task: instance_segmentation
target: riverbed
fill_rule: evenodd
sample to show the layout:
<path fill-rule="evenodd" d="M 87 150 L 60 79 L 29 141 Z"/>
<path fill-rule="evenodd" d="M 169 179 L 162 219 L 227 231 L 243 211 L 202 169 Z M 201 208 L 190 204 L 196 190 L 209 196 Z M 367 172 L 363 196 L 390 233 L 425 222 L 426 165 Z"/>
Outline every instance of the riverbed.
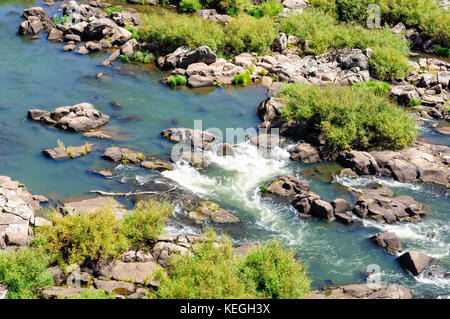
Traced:
<path fill-rule="evenodd" d="M 307 263 L 313 287 L 366 282 L 360 271 L 378 269 L 382 272 L 381 281 L 385 283 L 396 283 L 408 287 L 416 298 L 436 298 L 450 295 L 450 278 L 441 275 L 431 277 L 423 274 L 415 278 L 400 267 L 393 256 L 372 244 L 367 238 L 383 230 L 395 232 L 402 241 L 404 250 L 418 250 L 439 259 L 441 273 L 450 272 L 450 203 L 447 189 L 422 184 L 402 183 L 389 179 L 361 177 L 353 180 L 341 178 L 333 181 L 329 172 L 336 170 L 336 163 L 305 165 L 290 161 L 288 149 L 294 145 L 293 141 L 265 156 L 246 141 L 235 146 L 236 157 L 219 157 L 212 151 L 205 154 L 209 167 L 199 170 L 181 162 L 175 163 L 175 170 L 159 173 L 129 166 L 112 164 L 101 158 L 102 150 L 112 145 L 123 145 L 160 158 L 169 158 L 173 144 L 159 136 L 162 130 L 172 127 L 194 127 L 194 120 L 202 120 L 203 129 L 214 127 L 223 131 L 227 128 L 253 128 L 261 122 L 256 115 L 256 107 L 267 95 L 267 89 L 260 85 L 251 85 L 245 88 L 172 89 L 160 82 L 162 73 L 155 68 L 117 62 L 111 67 L 100 66 L 101 61 L 106 57 L 103 53 L 86 56 L 61 51 L 64 44 L 49 42 L 43 33 L 37 40 L 17 35 L 23 8 L 35 5 L 43 5 L 43 1 L 24 0 L 0 2 L 0 175 L 6 175 L 25 184 L 32 194 L 43 194 L 55 202 L 90 197 L 89 191 L 95 189 L 118 192 L 149 183 L 173 181 L 205 198 L 216 202 L 240 218 L 242 222 L 228 230 L 236 244 L 247 242 L 262 242 L 276 238 L 296 251 L 298 257 Z M 398 195 L 406 194 L 429 206 L 432 215 L 419 222 L 388 225 L 373 221 L 359 220 L 352 225 L 344 225 L 336 221 L 300 220 L 291 206 L 260 196 L 260 185 L 280 175 L 291 175 L 309 182 L 313 191 L 329 201 L 339 197 L 352 201 L 346 186 L 363 187 L 376 183 L 388 186 Z M 100 111 L 112 117 L 104 129 L 117 137 L 114 141 L 92 139 L 43 126 L 26 118 L 27 110 L 33 108 L 52 110 L 56 107 L 90 101 Z M 71 160 L 57 161 L 46 158 L 41 149 L 58 146 L 58 139 L 66 145 L 81 145 L 87 142 L 94 142 L 98 148 L 85 156 Z M 202 232 L 200 227 L 183 223 L 179 216 L 186 212 L 178 211 L 167 226 L 167 232 L 189 234 Z M 450 138 L 434 131 L 430 122 L 424 122 L 420 127 L 422 138 L 429 142 L 450 145 Z M 111 168 L 117 176 L 107 179 L 90 171 L 100 168 Z M 101 72 L 105 75 L 100 78 L 95 75 Z"/>

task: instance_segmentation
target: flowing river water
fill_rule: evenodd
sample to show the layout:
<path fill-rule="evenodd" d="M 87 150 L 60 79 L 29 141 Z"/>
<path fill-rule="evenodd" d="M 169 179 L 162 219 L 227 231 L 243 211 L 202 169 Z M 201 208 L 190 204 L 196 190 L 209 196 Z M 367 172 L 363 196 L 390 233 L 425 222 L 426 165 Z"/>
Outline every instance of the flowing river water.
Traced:
<path fill-rule="evenodd" d="M 378 267 L 381 271 L 381 281 L 385 283 L 397 283 L 408 287 L 416 298 L 446 297 L 450 295 L 450 278 L 442 274 L 450 272 L 450 203 L 446 189 L 420 184 L 401 183 L 388 179 L 362 177 L 354 180 L 339 179 L 332 181 L 329 173 L 337 168 L 335 163 L 320 163 L 321 171 L 314 166 L 290 162 L 288 150 L 293 144 L 278 148 L 267 157 L 246 142 L 236 145 L 236 157 L 219 157 L 212 150 L 206 153 L 208 167 L 200 171 L 180 162 L 175 164 L 175 169 L 162 174 L 128 166 L 111 164 L 101 159 L 102 150 L 112 144 L 126 146 L 163 158 L 168 158 L 173 144 L 160 137 L 160 131 L 170 127 L 193 127 L 195 120 L 203 120 L 203 128 L 253 128 L 260 122 L 256 115 L 257 104 L 266 97 L 266 88 L 254 84 L 246 88 L 172 89 L 160 83 L 161 73 L 154 68 L 123 64 L 117 61 L 112 68 L 98 66 L 106 55 L 100 54 L 85 56 L 62 52 L 63 44 L 51 44 L 43 34 L 37 41 L 17 34 L 23 8 L 43 4 L 40 0 L 1 0 L 0 5 L 0 174 L 9 176 L 24 183 L 33 194 L 42 194 L 56 201 L 89 197 L 88 191 L 95 189 L 120 191 L 148 183 L 166 183 L 171 180 L 205 198 L 216 202 L 240 218 L 242 222 L 236 226 L 224 228 L 237 244 L 244 242 L 261 242 L 276 238 L 295 250 L 297 254 L 308 266 L 314 289 L 325 285 L 364 282 L 362 271 Z M 292 207 L 260 195 L 260 184 L 280 175 L 291 175 L 308 181 L 313 191 L 329 201 L 339 197 L 352 201 L 346 186 L 363 187 L 376 183 L 385 185 L 393 189 L 397 195 L 407 194 L 430 207 L 432 215 L 417 223 L 401 223 L 386 225 L 374 221 L 360 220 L 349 226 L 334 221 L 300 220 Z M 33 108 L 53 109 L 59 106 L 76 104 L 82 102 L 89 102 L 112 119 L 104 128 L 118 137 L 115 141 L 87 139 L 80 134 L 65 133 L 26 119 L 27 110 Z M 421 275 L 415 278 L 400 267 L 393 256 L 372 244 L 367 238 L 381 231 L 392 231 L 400 237 L 405 250 L 419 250 L 440 260 L 440 274 L 436 276 Z M 80 145 L 88 141 L 97 144 L 97 149 L 83 157 L 72 160 L 55 161 L 45 158 L 41 149 L 56 146 L 59 139 L 66 145 Z M 179 217 L 183 212 L 178 211 L 167 227 L 169 233 L 200 233 L 202 228 L 183 223 Z M 419 128 L 428 142 L 450 145 L 448 137 L 438 134 L 426 122 Z M 112 168 L 118 176 L 106 179 L 89 171 L 100 168 Z M 95 77 L 101 71 L 106 75 L 102 80 Z M 116 108 L 111 102 L 118 102 L 124 107 Z"/>

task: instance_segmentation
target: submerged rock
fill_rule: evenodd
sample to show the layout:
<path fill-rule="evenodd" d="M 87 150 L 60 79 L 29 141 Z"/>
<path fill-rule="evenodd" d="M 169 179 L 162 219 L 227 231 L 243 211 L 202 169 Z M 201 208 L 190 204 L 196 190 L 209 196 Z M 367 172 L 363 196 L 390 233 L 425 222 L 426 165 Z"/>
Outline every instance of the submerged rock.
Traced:
<path fill-rule="evenodd" d="M 86 144 L 78 146 L 60 147 L 44 149 L 43 151 L 44 155 L 53 159 L 58 160 L 77 157 L 86 155 L 88 153 L 93 149 L 94 145 L 95 144 L 91 144 L 87 143 Z"/>
<path fill-rule="evenodd" d="M 209 219 L 214 223 L 226 224 L 231 223 L 236 223 L 240 221 L 238 218 L 225 209 L 221 208 L 218 204 L 210 201 L 202 201 L 198 207 L 188 213 L 187 218 L 194 220 L 195 223 L 200 224 Z"/>

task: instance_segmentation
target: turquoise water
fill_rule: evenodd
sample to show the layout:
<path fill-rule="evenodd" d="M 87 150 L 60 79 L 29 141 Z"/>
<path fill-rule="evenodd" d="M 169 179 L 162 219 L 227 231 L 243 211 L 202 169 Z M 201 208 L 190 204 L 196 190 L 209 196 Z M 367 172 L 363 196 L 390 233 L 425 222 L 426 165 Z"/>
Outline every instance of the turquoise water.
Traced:
<path fill-rule="evenodd" d="M 161 73 L 155 69 L 117 63 L 112 68 L 99 66 L 105 55 L 101 54 L 86 56 L 62 52 L 63 44 L 50 44 L 43 35 L 37 40 L 18 36 L 17 31 L 23 7 L 17 5 L 21 1 L 1 1 L 0 9 L 0 174 L 9 176 L 24 183 L 32 193 L 45 195 L 56 201 L 62 201 L 89 196 L 88 191 L 95 189 L 119 191 L 150 187 L 156 183 L 175 181 L 199 195 L 216 202 L 230 210 L 243 221 L 238 226 L 225 228 L 237 243 L 248 241 L 259 242 L 276 238 L 297 251 L 298 256 L 306 262 L 315 288 L 328 284 L 341 284 L 364 282 L 360 272 L 372 265 L 378 265 L 382 273 L 381 280 L 386 283 L 397 283 L 407 286 L 418 298 L 450 295 L 450 280 L 439 277 L 420 276 L 416 279 L 401 269 L 392 256 L 373 246 L 367 238 L 381 230 L 393 231 L 401 238 L 405 250 L 416 249 L 440 259 L 440 271 L 450 272 L 449 200 L 446 190 L 423 185 L 399 183 L 390 179 L 360 178 L 355 181 L 338 180 L 332 184 L 328 176 L 317 174 L 307 178 L 313 190 L 327 200 L 341 197 L 351 200 L 345 186 L 361 187 L 376 182 L 389 186 L 398 194 L 408 194 L 430 206 L 433 215 L 415 224 L 403 223 L 388 226 L 373 222 L 362 221 L 349 226 L 334 222 L 298 219 L 293 209 L 284 203 L 259 196 L 259 185 L 277 176 L 302 174 L 316 166 L 291 163 L 286 148 L 277 150 L 269 156 L 264 156 L 248 143 L 240 143 L 236 148 L 236 158 L 219 158 L 212 151 L 205 154 L 209 165 L 206 169 L 199 171 L 177 162 L 175 170 L 161 174 L 122 165 L 117 166 L 101 159 L 102 149 L 112 145 L 123 145 L 163 158 L 168 158 L 173 144 L 161 138 L 159 132 L 170 127 L 193 127 L 195 120 L 203 120 L 203 128 L 253 128 L 260 122 L 256 115 L 256 108 L 259 102 L 266 97 L 266 88 L 259 86 L 250 86 L 244 89 L 226 88 L 193 90 L 185 89 L 171 89 L 160 83 Z M 100 111 L 111 116 L 111 121 L 103 128 L 119 138 L 114 141 L 88 139 L 79 134 L 65 133 L 25 119 L 29 108 L 53 109 L 58 106 L 75 104 L 81 102 L 92 102 Z M 66 145 L 81 145 L 87 141 L 96 143 L 96 150 L 81 158 L 57 162 L 43 157 L 41 150 L 48 147 L 56 147 L 59 139 Z M 183 221 L 183 212 L 177 211 L 167 230 L 176 233 L 199 233 L 201 229 Z M 425 124 L 421 127 L 424 138 L 429 141 L 449 145 L 449 138 L 436 133 Z M 110 180 L 89 172 L 99 168 L 113 168 L 118 175 Z M 42 1 L 23 1 L 24 6 L 42 5 Z M 100 71 L 107 75 L 103 80 L 95 77 Z M 111 102 L 119 102 L 124 108 L 115 108 Z M 326 169 L 333 169 L 333 164 L 321 164 Z"/>

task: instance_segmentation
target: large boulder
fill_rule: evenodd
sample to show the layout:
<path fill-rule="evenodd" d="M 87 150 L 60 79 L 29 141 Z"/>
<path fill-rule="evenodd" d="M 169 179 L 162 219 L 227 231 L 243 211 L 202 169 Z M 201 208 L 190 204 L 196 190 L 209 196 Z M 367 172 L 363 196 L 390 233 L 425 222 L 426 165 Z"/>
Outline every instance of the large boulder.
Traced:
<path fill-rule="evenodd" d="M 379 233 L 370 237 L 370 239 L 374 244 L 383 248 L 385 248 L 390 252 L 400 252 L 403 250 L 400 239 L 394 234 L 396 233 L 388 232 L 382 232 L 384 233 Z"/>
<path fill-rule="evenodd" d="M 33 17 L 21 23 L 19 27 L 19 34 L 22 35 L 33 35 L 37 34 L 43 30 L 43 24 L 40 20 L 40 19 L 36 17 Z"/>
<path fill-rule="evenodd" d="M 278 178 L 268 186 L 268 192 L 276 195 L 285 196 L 292 199 L 295 195 L 303 193 L 309 191 L 310 187 L 308 183 L 290 176 L 282 176 Z"/>
<path fill-rule="evenodd" d="M 369 59 L 361 50 L 357 49 L 345 49 L 347 50 L 342 50 L 338 57 L 337 56 L 337 61 L 340 62 L 342 70 L 343 69 L 348 69 L 359 68 L 359 70 L 368 70 L 369 68 Z"/>
<path fill-rule="evenodd" d="M 71 106 L 65 106 L 57 108 L 54 111 L 50 112 L 42 110 L 34 109 L 28 111 L 28 119 L 35 120 L 47 125 L 52 125 L 60 129 L 69 131 L 78 132 L 91 130 L 99 127 L 105 124 L 109 121 L 109 116 L 103 114 L 99 111 L 90 103 L 82 103 Z"/>
<path fill-rule="evenodd" d="M 32 7 L 24 10 L 23 15 L 23 16 L 25 19 L 29 19 L 33 17 L 36 17 L 40 19 L 40 20 L 44 20 L 48 18 L 48 15 L 47 15 L 42 7 Z"/>
<path fill-rule="evenodd" d="M 320 156 L 319 152 L 315 147 L 308 143 L 301 143 L 296 146 L 292 152 L 290 157 L 292 161 L 293 160 L 298 161 L 304 163 L 315 163 L 320 161 Z"/>
<path fill-rule="evenodd" d="M 220 207 L 219 205 L 213 202 L 209 201 L 204 201 L 199 203 L 199 206 L 189 212 L 187 216 L 190 219 L 194 220 L 194 222 L 198 224 L 202 224 L 206 220 L 210 219 L 214 223 L 228 224 L 229 223 L 236 223 L 240 221 L 238 218 L 225 209 Z"/>
<path fill-rule="evenodd" d="M 378 172 L 379 168 L 376 160 L 370 153 L 362 151 L 348 150 L 350 151 L 343 151 L 338 155 L 337 160 L 340 164 L 347 168 L 351 168 L 359 175 L 374 175 Z"/>
<path fill-rule="evenodd" d="M 88 40 L 101 40 L 106 34 L 104 33 L 110 33 L 111 35 L 118 26 L 113 20 L 106 18 L 98 18 L 90 21 L 84 30 L 83 37 L 84 38 Z"/>
<path fill-rule="evenodd" d="M 216 54 L 207 46 L 202 46 L 192 51 L 181 56 L 177 64 L 177 67 L 184 69 L 185 69 L 191 64 L 200 62 L 204 63 L 208 65 L 213 63 L 216 62 L 217 58 Z"/>
<path fill-rule="evenodd" d="M 333 218 L 334 214 L 333 211 L 333 206 L 329 203 L 323 200 L 316 200 L 312 202 L 311 207 L 309 213 L 314 217 L 321 219 L 329 219 Z"/>
<path fill-rule="evenodd" d="M 260 119 L 264 122 L 267 121 L 271 121 L 276 119 L 281 115 L 281 111 L 284 106 L 284 104 L 282 100 L 277 98 L 269 97 L 262 101 L 259 105 L 257 110 L 257 114 Z"/>
<path fill-rule="evenodd" d="M 397 258 L 397 260 L 403 268 L 411 272 L 415 277 L 421 273 L 435 261 L 435 259 L 420 252 L 416 251 L 408 251 Z"/>
<path fill-rule="evenodd" d="M 205 149 L 207 145 L 214 141 L 216 139 L 215 135 L 206 131 L 202 131 L 197 129 L 193 130 L 194 129 L 180 128 L 171 128 L 165 130 L 161 132 L 161 136 L 166 139 L 172 142 L 188 144 L 195 147 L 199 147 Z"/>
<path fill-rule="evenodd" d="M 115 163 L 130 164 L 130 163 L 135 164 L 142 164 L 146 159 L 144 154 L 135 150 L 125 147 L 119 147 L 114 146 L 106 148 L 102 156 L 106 160 L 111 161 Z M 151 164 L 146 162 L 142 167 L 149 168 Z"/>
<path fill-rule="evenodd" d="M 56 160 L 60 160 L 64 159 L 73 158 L 85 155 L 91 151 L 95 145 L 87 143 L 79 146 L 59 147 L 43 149 L 43 151 L 44 155 L 48 157 Z"/>

